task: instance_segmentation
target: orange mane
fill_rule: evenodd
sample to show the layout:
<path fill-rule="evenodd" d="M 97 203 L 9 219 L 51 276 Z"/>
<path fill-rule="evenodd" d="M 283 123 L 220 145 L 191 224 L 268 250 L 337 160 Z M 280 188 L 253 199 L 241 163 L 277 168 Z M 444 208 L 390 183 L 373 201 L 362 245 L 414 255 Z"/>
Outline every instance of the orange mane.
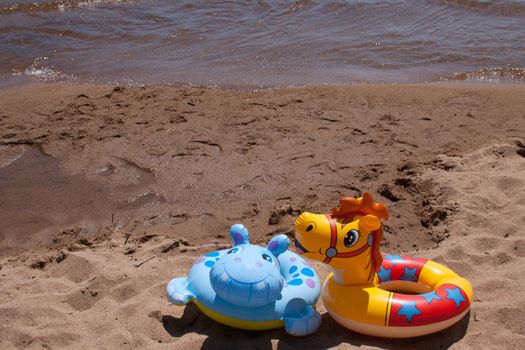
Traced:
<path fill-rule="evenodd" d="M 333 208 L 331 212 L 333 218 L 338 219 L 348 219 L 352 220 L 355 216 L 373 215 L 380 219 L 388 220 L 389 215 L 386 206 L 382 203 L 374 202 L 372 195 L 366 191 L 361 198 L 343 197 L 340 200 L 338 208 Z M 372 232 L 373 239 L 371 257 L 372 267 L 371 271 L 379 271 L 383 258 L 380 249 L 380 244 L 383 237 L 383 231 L 381 226 L 378 230 Z"/>
<path fill-rule="evenodd" d="M 333 218 L 347 218 L 351 219 L 357 215 L 363 216 L 366 215 L 373 215 L 381 219 L 388 220 L 388 212 L 386 206 L 382 203 L 374 202 L 372 195 L 366 191 L 361 198 L 343 197 L 340 200 L 338 208 L 333 208 L 331 213 Z"/>

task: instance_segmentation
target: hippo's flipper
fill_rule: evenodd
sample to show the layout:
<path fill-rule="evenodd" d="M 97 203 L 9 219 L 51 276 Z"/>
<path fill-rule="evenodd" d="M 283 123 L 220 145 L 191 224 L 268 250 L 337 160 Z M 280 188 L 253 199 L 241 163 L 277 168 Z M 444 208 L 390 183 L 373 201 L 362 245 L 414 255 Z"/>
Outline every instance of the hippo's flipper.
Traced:
<path fill-rule="evenodd" d="M 304 314 L 298 317 L 284 317 L 285 328 L 286 332 L 292 335 L 297 336 L 305 336 L 313 333 L 317 330 L 320 325 L 321 321 L 321 317 L 318 311 L 312 307 L 308 307 Z"/>
<path fill-rule="evenodd" d="M 321 321 L 321 317 L 318 311 L 306 303 L 303 299 L 296 298 L 292 300 L 291 299 L 286 308 L 285 314 L 283 318 L 286 332 L 295 336 L 305 336 L 314 333 L 320 325 Z"/>
<path fill-rule="evenodd" d="M 173 303 L 177 305 L 181 306 L 186 304 L 194 298 L 194 295 L 188 290 L 187 285 L 187 278 L 176 278 L 171 280 L 168 284 L 166 288 L 166 293 L 169 300 Z"/>

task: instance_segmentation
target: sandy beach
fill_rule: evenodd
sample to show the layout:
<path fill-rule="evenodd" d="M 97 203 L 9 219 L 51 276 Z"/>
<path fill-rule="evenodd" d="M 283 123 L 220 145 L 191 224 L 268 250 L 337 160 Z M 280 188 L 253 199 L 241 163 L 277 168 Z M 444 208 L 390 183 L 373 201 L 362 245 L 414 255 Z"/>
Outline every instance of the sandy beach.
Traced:
<path fill-rule="evenodd" d="M 54 348 L 295 349 L 299 348 L 372 349 L 521 349 L 525 348 L 525 175 L 525 90 L 523 85 L 438 84 L 322 86 L 263 90 L 254 92 L 194 87 L 36 84 L 0 89 L 0 348 Z M 302 211 L 325 212 L 336 206 L 341 196 L 358 196 L 367 190 L 389 207 L 390 219 L 386 224 L 382 252 L 425 257 L 443 263 L 473 283 L 474 298 L 469 315 L 453 327 L 429 336 L 397 340 L 376 338 L 353 333 L 331 320 L 320 300 L 317 307 L 324 318 L 317 334 L 300 339 L 288 335 L 282 330 L 251 332 L 232 329 L 210 320 L 193 306 L 179 307 L 170 304 L 165 297 L 165 284 L 172 278 L 185 275 L 201 254 L 231 245 L 227 231 L 233 223 L 244 223 L 251 232 L 252 241 L 264 244 L 279 232 L 293 237 L 293 222 Z M 325 265 L 314 264 L 323 279 L 329 271 Z"/>

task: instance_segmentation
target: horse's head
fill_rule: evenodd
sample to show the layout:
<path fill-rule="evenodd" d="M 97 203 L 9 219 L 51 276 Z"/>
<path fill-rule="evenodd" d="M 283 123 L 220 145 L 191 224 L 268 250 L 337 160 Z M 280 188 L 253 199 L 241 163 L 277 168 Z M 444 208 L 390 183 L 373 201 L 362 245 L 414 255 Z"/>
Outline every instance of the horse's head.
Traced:
<path fill-rule="evenodd" d="M 372 271 L 377 271 L 382 262 L 382 258 L 379 248 L 382 237 L 382 232 L 380 218 L 387 219 L 388 214 L 384 205 L 373 202 L 372 196 L 365 192 L 362 198 L 353 198 L 345 197 L 341 199 L 339 208 L 333 209 L 331 214 L 316 214 L 305 212 L 300 215 L 295 224 L 296 242 L 296 249 L 306 257 L 324 262 L 337 269 L 348 266 L 349 258 L 354 258 L 364 262 L 371 260 Z"/>
<path fill-rule="evenodd" d="M 281 274 L 278 256 L 287 250 L 290 242 L 287 236 L 282 234 L 274 237 L 266 247 L 250 244 L 248 230 L 241 224 L 232 225 L 230 232 L 234 247 L 228 250 L 215 264 L 210 272 L 210 280 L 212 287 L 221 298 L 233 304 L 248 307 L 255 307 L 265 305 L 281 298 L 281 291 L 284 284 L 284 280 Z"/>

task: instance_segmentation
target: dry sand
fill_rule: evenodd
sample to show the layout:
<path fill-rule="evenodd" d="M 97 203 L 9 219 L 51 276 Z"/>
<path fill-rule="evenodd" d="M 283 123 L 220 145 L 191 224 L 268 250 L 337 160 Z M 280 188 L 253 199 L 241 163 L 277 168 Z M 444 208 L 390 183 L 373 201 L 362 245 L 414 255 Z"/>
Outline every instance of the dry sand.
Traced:
<path fill-rule="evenodd" d="M 525 348 L 525 151 L 525 90 L 523 86 L 434 84 L 430 85 L 371 85 L 294 88 L 247 92 L 189 87 L 119 87 L 80 85 L 30 85 L 0 91 L 0 348 L 223 348 L 228 349 L 349 348 L 434 349 Z M 253 241 L 265 243 L 278 231 L 293 235 L 293 221 L 301 211 L 328 212 L 342 195 L 358 195 L 368 190 L 388 205 L 392 217 L 385 225 L 383 252 L 427 257 L 446 264 L 471 281 L 476 295 L 469 315 L 453 327 L 433 335 L 411 339 L 393 340 L 363 336 L 346 330 L 330 319 L 319 301 L 324 323 L 315 335 L 304 338 L 290 337 L 282 330 L 251 332 L 232 329 L 213 322 L 193 307 L 180 308 L 167 303 L 163 287 L 173 277 L 184 276 L 199 255 L 229 245 L 228 230 L 231 223 L 244 223 L 250 230 Z M 322 276 L 326 276 L 327 266 L 315 264 Z"/>

